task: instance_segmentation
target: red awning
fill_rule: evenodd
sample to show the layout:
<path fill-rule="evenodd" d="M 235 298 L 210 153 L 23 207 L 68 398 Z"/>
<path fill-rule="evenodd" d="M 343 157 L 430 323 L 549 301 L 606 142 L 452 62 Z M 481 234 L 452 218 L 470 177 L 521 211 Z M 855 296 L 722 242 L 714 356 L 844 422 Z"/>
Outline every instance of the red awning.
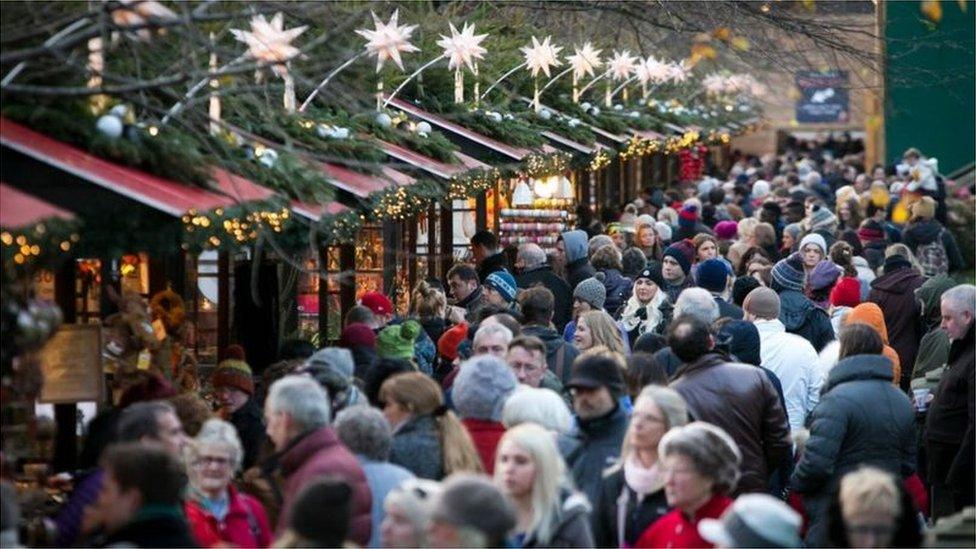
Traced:
<path fill-rule="evenodd" d="M 393 185 L 408 185 L 416 182 L 414 178 L 390 168 L 384 167 L 381 171 L 381 175 L 364 174 L 335 164 L 322 163 L 321 166 L 328 179 L 337 187 L 363 199 L 373 192 L 387 188 Z"/>
<path fill-rule="evenodd" d="M 69 220 L 75 218 L 72 213 L 23 192 L 0 181 L 0 226 L 8 228 L 17 228 L 35 224 L 45 219 L 54 218 Z"/>
<path fill-rule="evenodd" d="M 450 164 L 428 157 L 392 143 L 378 140 L 380 146 L 386 154 L 395 159 L 421 169 L 437 177 L 447 179 L 476 167 L 486 167 L 487 165 L 460 153 L 454 153 L 460 162 L 456 164 Z"/>
<path fill-rule="evenodd" d="M 56 140 L 4 118 L 0 118 L 0 143 L 34 159 L 177 218 L 190 209 L 205 210 L 233 205 L 237 202 L 232 193 L 227 195 L 172 181 L 102 159 L 73 146 Z M 222 189 L 226 186 L 236 193 L 231 177 L 223 182 L 217 182 Z M 247 196 L 255 190 L 249 188 L 239 192 Z"/>
<path fill-rule="evenodd" d="M 510 146 L 454 123 L 400 99 L 395 98 L 388 103 L 394 107 L 436 126 L 441 129 L 460 136 L 515 160 L 522 160 L 532 152 L 526 149 Z"/>
<path fill-rule="evenodd" d="M 312 221 L 318 221 L 323 214 L 337 214 L 349 210 L 349 208 L 337 202 L 332 202 L 326 205 L 321 205 L 302 202 L 296 200 L 291 202 L 291 209 L 296 213 Z"/>

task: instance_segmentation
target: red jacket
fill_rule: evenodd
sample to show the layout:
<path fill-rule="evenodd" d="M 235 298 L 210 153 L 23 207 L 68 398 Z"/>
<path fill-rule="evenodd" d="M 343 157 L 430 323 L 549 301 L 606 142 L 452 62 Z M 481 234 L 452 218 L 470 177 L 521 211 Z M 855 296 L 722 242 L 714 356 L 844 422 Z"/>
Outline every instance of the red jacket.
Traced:
<path fill-rule="evenodd" d="M 501 423 L 492 421 L 475 419 L 463 419 L 462 423 L 470 435 L 484 467 L 485 471 L 488 475 L 493 475 L 495 462 L 495 458 L 497 447 L 501 439 L 505 432 L 505 427 Z"/>
<path fill-rule="evenodd" d="M 639 548 L 710 548 L 714 546 L 699 536 L 697 528 L 699 521 L 704 518 L 718 519 L 733 502 L 732 498 L 722 495 L 715 495 L 699 509 L 691 521 L 681 510 L 675 509 L 662 517 L 650 526 L 640 537 L 634 547 Z"/>
<path fill-rule="evenodd" d="M 229 489 L 229 505 L 227 514 L 221 522 L 192 497 L 184 503 L 185 512 L 194 537 L 201 547 L 206 548 L 229 544 L 238 547 L 246 548 L 269 547 L 273 540 L 269 523 L 263 506 L 252 496 L 239 492 L 231 485 Z"/>
<path fill-rule="evenodd" d="M 289 524 L 293 505 L 300 490 L 319 477 L 335 477 L 349 484 L 353 491 L 348 538 L 361 547 L 367 544 L 371 535 L 371 495 L 363 469 L 353 454 L 341 444 L 331 427 L 325 426 L 309 433 L 292 446 L 284 451 L 279 460 L 280 470 L 283 479 L 282 488 L 283 500 L 275 537 L 281 536 Z"/>

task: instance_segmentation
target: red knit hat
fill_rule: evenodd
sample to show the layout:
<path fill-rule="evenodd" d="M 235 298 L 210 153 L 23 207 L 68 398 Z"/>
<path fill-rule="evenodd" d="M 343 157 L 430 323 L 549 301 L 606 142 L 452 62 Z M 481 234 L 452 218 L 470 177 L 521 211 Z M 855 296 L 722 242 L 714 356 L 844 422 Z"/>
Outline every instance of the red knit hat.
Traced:
<path fill-rule="evenodd" d="M 450 360 L 456 359 L 458 355 L 458 348 L 462 342 L 466 339 L 468 335 L 469 327 L 467 323 L 460 323 L 444 332 L 438 341 L 437 347 L 439 354 Z"/>
<path fill-rule="evenodd" d="M 254 395 L 254 386 L 251 369 L 247 363 L 241 360 L 233 359 L 225 359 L 219 363 L 211 376 L 211 384 L 215 390 L 221 387 L 232 387 L 250 395 Z"/>
<path fill-rule="evenodd" d="M 234 359 L 244 361 L 246 361 L 246 354 L 244 349 L 241 345 L 237 344 L 231 344 L 226 347 L 223 354 L 224 358 L 229 359 Z"/>
<path fill-rule="evenodd" d="M 842 277 L 836 284 L 829 294 L 829 300 L 830 304 L 836 307 L 842 306 L 851 307 L 855 307 L 861 303 L 861 286 L 858 279 L 851 277 Z"/>
<path fill-rule="evenodd" d="M 371 291 L 363 294 L 360 300 L 361 305 L 367 307 L 376 315 L 384 315 L 392 313 L 393 309 L 393 305 L 390 299 L 380 292 Z"/>
<path fill-rule="evenodd" d="M 345 327 L 340 334 L 339 342 L 339 346 L 350 349 L 361 347 L 375 348 L 376 344 L 376 334 L 369 326 L 363 323 L 352 323 Z"/>

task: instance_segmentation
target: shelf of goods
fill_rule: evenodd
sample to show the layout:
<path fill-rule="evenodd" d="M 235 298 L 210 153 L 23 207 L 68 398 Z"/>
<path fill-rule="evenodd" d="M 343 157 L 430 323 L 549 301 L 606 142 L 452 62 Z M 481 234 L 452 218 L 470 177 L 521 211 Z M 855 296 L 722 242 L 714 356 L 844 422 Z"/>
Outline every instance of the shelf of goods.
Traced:
<path fill-rule="evenodd" d="M 551 198 L 547 199 L 537 198 L 528 206 L 509 208 L 502 208 L 499 212 L 499 232 L 501 244 L 505 246 L 511 245 L 516 246 L 527 243 L 534 243 L 547 250 L 554 249 L 560 233 L 572 228 L 575 220 L 575 214 L 570 211 L 573 205 L 573 199 Z"/>

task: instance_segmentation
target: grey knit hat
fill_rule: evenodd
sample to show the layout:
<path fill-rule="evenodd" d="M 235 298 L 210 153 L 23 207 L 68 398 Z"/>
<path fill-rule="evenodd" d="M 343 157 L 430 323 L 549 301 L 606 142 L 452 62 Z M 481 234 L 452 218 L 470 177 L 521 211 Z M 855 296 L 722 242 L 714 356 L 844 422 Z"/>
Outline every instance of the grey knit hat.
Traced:
<path fill-rule="evenodd" d="M 452 399 L 461 418 L 500 421 L 502 411 L 505 401 L 518 385 L 518 381 L 511 369 L 502 359 L 489 355 L 480 355 L 472 358 L 463 363 L 453 385 Z"/>
<path fill-rule="evenodd" d="M 351 353 L 348 349 L 336 347 L 325 347 L 308 358 L 301 369 L 325 387 L 341 391 L 348 387 L 354 377 L 355 363 Z"/>
<path fill-rule="evenodd" d="M 578 299 L 589 304 L 593 308 L 599 310 L 603 309 L 606 298 L 606 288 L 603 282 L 605 275 L 599 271 L 592 277 L 586 279 L 577 284 L 573 294 L 574 299 Z"/>
<path fill-rule="evenodd" d="M 516 525 L 516 512 L 510 503 L 487 476 L 470 473 L 456 473 L 444 481 L 443 490 L 435 501 L 431 520 L 446 523 L 459 527 L 473 528 L 481 532 L 488 538 L 489 546 L 493 543 L 500 543 Z"/>

